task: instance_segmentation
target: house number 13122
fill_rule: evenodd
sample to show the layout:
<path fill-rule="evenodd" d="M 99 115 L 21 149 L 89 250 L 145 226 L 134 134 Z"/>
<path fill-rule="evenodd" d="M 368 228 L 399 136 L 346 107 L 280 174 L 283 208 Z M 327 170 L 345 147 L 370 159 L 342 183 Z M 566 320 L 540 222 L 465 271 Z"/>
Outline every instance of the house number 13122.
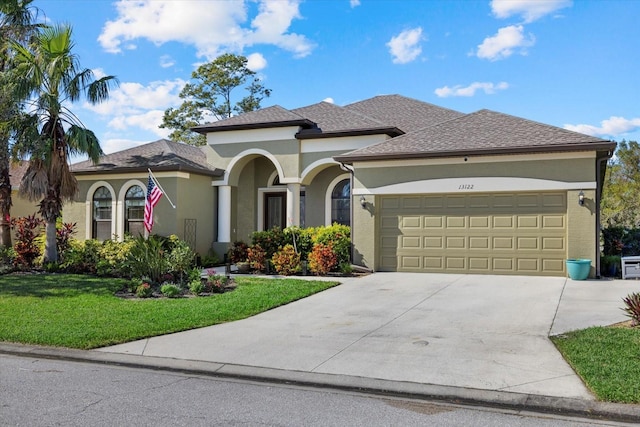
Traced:
<path fill-rule="evenodd" d="M 472 184 L 462 184 L 457 188 L 460 190 L 470 190 L 474 188 L 474 185 Z"/>

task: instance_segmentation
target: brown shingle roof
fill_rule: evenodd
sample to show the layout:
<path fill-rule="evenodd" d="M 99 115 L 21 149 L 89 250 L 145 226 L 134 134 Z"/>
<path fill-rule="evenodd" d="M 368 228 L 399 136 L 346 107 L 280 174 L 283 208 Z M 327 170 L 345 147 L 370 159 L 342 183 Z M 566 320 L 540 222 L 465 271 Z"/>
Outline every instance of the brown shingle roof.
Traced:
<path fill-rule="evenodd" d="M 312 105 L 295 109 L 291 111 L 314 122 L 318 128 L 309 130 L 309 134 L 316 134 L 321 131 L 324 134 L 349 133 L 356 133 L 366 131 L 381 133 L 392 132 L 394 136 L 402 133 L 400 131 L 382 122 L 348 110 L 342 107 L 326 102 L 322 102 Z M 300 136 L 306 135 L 303 130 Z"/>
<path fill-rule="evenodd" d="M 277 105 L 245 113 L 225 119 L 192 128 L 193 131 L 203 134 L 210 132 L 234 130 L 287 126 L 291 126 L 314 127 L 313 123 L 305 118 Z"/>
<path fill-rule="evenodd" d="M 145 171 L 150 167 L 153 171 L 164 170 L 193 172 L 211 176 L 221 176 L 224 172 L 207 163 L 205 154 L 200 148 L 167 140 L 162 139 L 157 141 L 114 153 L 102 156 L 97 166 L 88 160 L 71 165 L 72 172 L 76 174 L 87 174 L 109 172 L 136 172 Z"/>
<path fill-rule="evenodd" d="M 558 151 L 595 150 L 611 150 L 616 147 L 613 142 L 548 125 L 488 110 L 481 110 L 467 115 L 397 137 L 393 139 L 334 157 L 338 161 L 347 162 L 359 160 L 374 160 L 425 157 L 438 157 L 458 155 Z"/>
<path fill-rule="evenodd" d="M 381 95 L 345 106 L 344 109 L 351 111 L 358 112 L 388 125 L 394 126 L 406 133 L 429 126 L 463 116 L 463 113 L 457 111 L 444 108 L 428 103 L 399 95 Z"/>

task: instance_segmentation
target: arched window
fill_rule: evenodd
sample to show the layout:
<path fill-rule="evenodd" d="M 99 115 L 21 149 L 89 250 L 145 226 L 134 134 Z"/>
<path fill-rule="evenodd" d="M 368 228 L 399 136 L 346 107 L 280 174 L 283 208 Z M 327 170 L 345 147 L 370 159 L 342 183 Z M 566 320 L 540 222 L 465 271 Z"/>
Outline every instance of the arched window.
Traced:
<path fill-rule="evenodd" d="M 128 189 L 125 195 L 125 202 L 124 206 L 125 210 L 124 232 L 133 236 L 137 236 L 144 233 L 143 224 L 144 216 L 145 192 L 139 185 L 134 185 Z"/>
<path fill-rule="evenodd" d="M 93 217 L 92 238 L 103 241 L 104 240 L 108 240 L 111 238 L 112 204 L 112 196 L 110 191 L 105 186 L 101 186 L 94 192 L 93 199 Z"/>
<path fill-rule="evenodd" d="M 350 179 L 344 179 L 337 183 L 332 192 L 331 197 L 331 224 L 335 223 L 350 226 L 350 204 L 351 198 Z"/>

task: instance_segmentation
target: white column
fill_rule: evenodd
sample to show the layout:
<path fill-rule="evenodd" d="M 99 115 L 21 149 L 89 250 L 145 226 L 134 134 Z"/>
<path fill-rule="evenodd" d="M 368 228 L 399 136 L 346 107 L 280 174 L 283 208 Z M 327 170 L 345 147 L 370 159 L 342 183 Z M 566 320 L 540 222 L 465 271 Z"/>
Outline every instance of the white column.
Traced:
<path fill-rule="evenodd" d="M 231 186 L 223 185 L 218 187 L 218 242 L 231 242 Z"/>
<path fill-rule="evenodd" d="M 287 183 L 287 194 L 286 207 L 287 211 L 286 219 L 287 227 L 292 226 L 300 226 L 300 191 L 301 185 L 296 183 Z"/>

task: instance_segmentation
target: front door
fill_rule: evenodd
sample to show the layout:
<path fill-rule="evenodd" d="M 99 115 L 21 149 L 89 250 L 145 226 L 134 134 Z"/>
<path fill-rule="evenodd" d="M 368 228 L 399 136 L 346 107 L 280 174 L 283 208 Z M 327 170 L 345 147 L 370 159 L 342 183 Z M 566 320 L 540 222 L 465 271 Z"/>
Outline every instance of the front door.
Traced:
<path fill-rule="evenodd" d="M 264 206 L 265 206 L 264 219 L 264 229 L 268 230 L 276 226 L 282 229 L 286 228 L 286 193 L 282 192 L 275 193 L 265 193 Z"/>

